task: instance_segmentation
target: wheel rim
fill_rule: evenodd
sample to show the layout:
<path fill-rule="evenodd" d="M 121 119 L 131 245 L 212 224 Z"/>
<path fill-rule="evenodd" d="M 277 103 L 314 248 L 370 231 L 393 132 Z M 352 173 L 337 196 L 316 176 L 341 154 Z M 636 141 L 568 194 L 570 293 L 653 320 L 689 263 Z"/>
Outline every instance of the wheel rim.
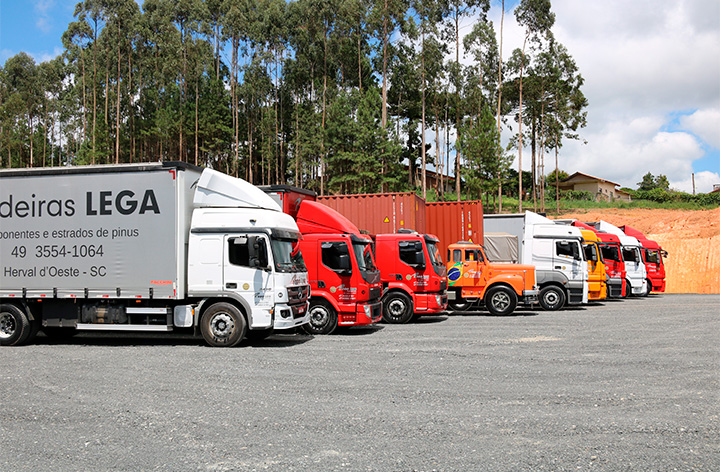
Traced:
<path fill-rule="evenodd" d="M 551 291 L 546 292 L 544 296 L 545 303 L 550 306 L 555 306 L 559 301 L 559 295 L 553 290 L 549 290 Z"/>
<path fill-rule="evenodd" d="M 406 313 L 407 307 L 406 303 L 402 300 L 398 298 L 394 298 L 388 303 L 387 310 L 390 317 L 394 319 L 398 319 L 402 317 Z"/>
<path fill-rule="evenodd" d="M 219 313 L 214 315 L 210 321 L 210 330 L 213 336 L 219 339 L 226 339 L 231 336 L 235 329 L 235 323 L 232 317 L 226 313 Z"/>
<path fill-rule="evenodd" d="M 492 297 L 492 304 L 495 309 L 499 311 L 504 311 L 509 307 L 510 303 L 510 297 L 505 292 L 499 292 Z"/>
<path fill-rule="evenodd" d="M 14 317 L 10 313 L 4 312 L 0 314 L 0 339 L 6 339 L 11 337 L 14 335 L 16 328 L 16 323 Z"/>
<path fill-rule="evenodd" d="M 328 323 L 330 316 L 328 310 L 324 307 L 320 305 L 315 305 L 310 310 L 310 324 L 313 328 L 318 329 L 322 328 Z"/>

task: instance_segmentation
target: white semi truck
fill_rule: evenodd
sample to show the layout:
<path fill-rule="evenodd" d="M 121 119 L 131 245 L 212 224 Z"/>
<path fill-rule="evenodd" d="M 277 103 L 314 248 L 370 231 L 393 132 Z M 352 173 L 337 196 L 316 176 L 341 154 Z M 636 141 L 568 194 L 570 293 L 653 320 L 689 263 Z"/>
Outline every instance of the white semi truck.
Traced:
<path fill-rule="evenodd" d="M 544 310 L 557 310 L 568 304 L 580 304 L 588 302 L 588 273 L 582 245 L 582 234 L 578 228 L 558 225 L 548 218 L 532 212 L 527 211 L 521 214 L 513 214 L 483 215 L 484 231 L 487 240 L 494 233 L 506 233 L 517 238 L 517 250 L 503 256 L 503 261 L 534 265 L 536 269 L 536 278 L 539 291 L 538 300 Z"/>
<path fill-rule="evenodd" d="M 0 170 L 0 345 L 17 345 L 29 342 L 40 328 L 49 336 L 66 335 L 82 330 L 125 331 L 170 331 L 181 328 L 199 333 L 210 346 L 235 346 L 246 337 L 263 338 L 273 331 L 293 328 L 308 322 L 307 301 L 310 289 L 306 269 L 296 243 L 301 238 L 296 223 L 266 194 L 249 183 L 212 170 L 181 163 L 157 163 Z"/>
<path fill-rule="evenodd" d="M 605 221 L 601 220 L 597 222 L 587 223 L 589 225 L 600 231 L 618 236 L 622 250 L 622 255 L 625 265 L 627 281 L 627 287 L 628 293 L 637 296 L 647 296 L 650 292 L 647 282 L 647 271 L 642 256 L 643 247 L 637 238 L 625 234 L 620 228 Z"/>

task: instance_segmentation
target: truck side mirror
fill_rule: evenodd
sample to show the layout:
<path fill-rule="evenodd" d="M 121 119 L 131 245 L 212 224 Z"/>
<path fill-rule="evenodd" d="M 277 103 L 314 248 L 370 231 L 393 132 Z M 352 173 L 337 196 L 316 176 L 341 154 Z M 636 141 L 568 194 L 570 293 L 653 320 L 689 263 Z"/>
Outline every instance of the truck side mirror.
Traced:
<path fill-rule="evenodd" d="M 349 254 L 339 254 L 337 260 L 338 264 L 338 268 L 337 272 L 341 275 L 345 275 L 346 276 L 351 275 L 352 271 L 350 261 Z"/>
<path fill-rule="evenodd" d="M 422 270 L 424 270 L 426 266 L 425 261 L 424 253 L 422 250 L 422 246 L 419 250 L 414 253 L 414 264 L 415 268 Z"/>
<path fill-rule="evenodd" d="M 264 269 L 268 268 L 269 261 L 268 258 L 267 247 L 263 238 L 256 236 L 250 236 L 248 240 L 249 258 L 250 266 Z"/>

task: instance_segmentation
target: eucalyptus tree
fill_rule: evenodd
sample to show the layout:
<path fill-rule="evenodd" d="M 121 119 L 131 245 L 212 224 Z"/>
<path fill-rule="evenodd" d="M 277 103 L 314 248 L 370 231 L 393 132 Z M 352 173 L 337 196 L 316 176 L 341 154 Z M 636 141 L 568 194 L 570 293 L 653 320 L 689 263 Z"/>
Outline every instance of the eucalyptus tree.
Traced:
<path fill-rule="evenodd" d="M 515 10 L 515 14 L 518 24 L 524 28 L 524 34 L 523 45 L 520 57 L 519 94 L 518 145 L 519 173 L 522 172 L 522 131 L 523 91 L 523 76 L 525 61 L 525 53 L 528 40 L 536 43 L 551 35 L 551 29 L 555 20 L 555 14 L 550 11 L 551 5 L 550 0 L 521 0 L 520 4 Z M 519 210 L 522 211 L 522 179 L 519 179 Z"/>
<path fill-rule="evenodd" d="M 14 124 L 17 131 L 15 143 L 18 149 L 18 166 L 34 167 L 35 163 L 34 158 L 35 132 L 40 113 L 41 104 L 44 95 L 39 78 L 37 64 L 28 54 L 21 52 L 7 60 L 4 67 L 5 85 L 7 97 L 5 105 L 5 110 L 10 123 Z M 23 159 L 25 145 L 22 143 L 29 143 L 29 152 L 27 160 Z"/>
<path fill-rule="evenodd" d="M 446 25 L 445 32 L 445 37 L 454 39 L 455 45 L 455 64 L 449 68 L 450 81 L 453 85 L 455 92 L 454 106 L 456 111 L 455 122 L 456 138 L 459 138 L 459 133 L 461 117 L 461 104 L 462 74 L 460 62 L 461 49 L 460 36 L 461 22 L 463 18 L 478 15 L 478 18 L 474 26 L 473 31 L 477 28 L 487 24 L 487 13 L 490 7 L 490 0 L 449 0 L 449 21 Z M 456 195 L 458 202 L 460 199 L 460 154 L 458 148 L 455 157 Z M 464 39 L 463 44 L 467 50 L 468 41 Z"/>
<path fill-rule="evenodd" d="M 382 84 L 381 125 L 384 129 L 387 125 L 388 93 L 388 65 L 391 52 L 390 44 L 390 40 L 397 30 L 402 29 L 406 24 L 406 20 L 405 16 L 409 6 L 409 0 L 372 0 L 368 19 L 370 28 L 379 38 L 382 49 L 382 66 L 381 68 Z"/>
<path fill-rule="evenodd" d="M 423 198 L 427 198 L 426 147 L 425 141 L 426 125 L 426 101 L 428 78 L 428 67 L 432 65 L 427 63 L 428 54 L 433 55 L 434 51 L 428 49 L 427 40 L 431 38 L 435 38 L 439 32 L 438 27 L 445 15 L 447 11 L 448 4 L 444 0 L 412 0 L 411 6 L 417 14 L 419 21 L 418 27 L 420 38 L 420 61 L 421 79 L 420 83 L 421 93 L 421 106 L 422 110 L 421 133 L 422 194 Z"/>

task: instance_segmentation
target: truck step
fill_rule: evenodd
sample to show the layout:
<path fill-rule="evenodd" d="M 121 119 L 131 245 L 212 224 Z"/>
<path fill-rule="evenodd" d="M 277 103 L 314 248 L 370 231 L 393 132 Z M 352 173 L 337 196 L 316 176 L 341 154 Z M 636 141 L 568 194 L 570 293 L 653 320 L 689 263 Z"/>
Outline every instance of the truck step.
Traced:
<path fill-rule="evenodd" d="M 173 326 L 161 325 L 131 324 L 99 324 L 77 323 L 77 329 L 79 330 L 126 331 L 142 331 L 165 332 L 173 331 Z"/>

